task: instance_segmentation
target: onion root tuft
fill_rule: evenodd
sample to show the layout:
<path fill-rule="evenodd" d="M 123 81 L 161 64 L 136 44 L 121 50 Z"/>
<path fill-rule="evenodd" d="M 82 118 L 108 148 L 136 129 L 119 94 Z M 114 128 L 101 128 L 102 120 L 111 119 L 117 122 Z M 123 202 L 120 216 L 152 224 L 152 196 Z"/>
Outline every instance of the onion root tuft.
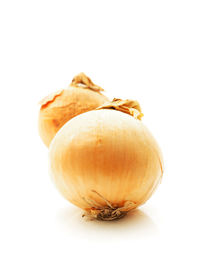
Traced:
<path fill-rule="evenodd" d="M 102 206 L 95 201 L 91 199 L 85 199 L 83 196 L 83 199 L 86 203 L 90 205 L 91 208 L 87 209 L 86 210 L 82 217 L 87 217 L 91 219 L 95 219 L 103 221 L 108 221 L 117 220 L 124 217 L 129 211 L 135 208 L 136 205 L 137 204 L 130 201 L 126 201 L 124 205 L 125 206 L 119 207 L 117 206 L 112 204 L 100 194 L 96 191 L 95 190 L 91 190 L 91 191 L 99 196 L 106 204 L 106 205 L 102 207 Z"/>

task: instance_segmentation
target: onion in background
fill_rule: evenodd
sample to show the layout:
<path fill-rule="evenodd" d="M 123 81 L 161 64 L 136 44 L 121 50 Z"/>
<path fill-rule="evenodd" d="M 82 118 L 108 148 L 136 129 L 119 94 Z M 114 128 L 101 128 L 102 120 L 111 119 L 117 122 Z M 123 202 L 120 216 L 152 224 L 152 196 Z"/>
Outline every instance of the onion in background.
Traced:
<path fill-rule="evenodd" d="M 101 94 L 102 88 L 94 84 L 89 77 L 88 77 L 83 73 L 78 74 L 80 75 L 75 76 L 68 88 L 69 89 L 62 90 L 50 95 L 45 98 L 40 102 L 41 106 L 39 114 L 39 133 L 44 143 L 47 147 L 50 145 L 51 141 L 60 128 L 69 120 L 74 117 L 80 114 L 94 109 L 98 107 L 108 100 L 105 96 Z"/>

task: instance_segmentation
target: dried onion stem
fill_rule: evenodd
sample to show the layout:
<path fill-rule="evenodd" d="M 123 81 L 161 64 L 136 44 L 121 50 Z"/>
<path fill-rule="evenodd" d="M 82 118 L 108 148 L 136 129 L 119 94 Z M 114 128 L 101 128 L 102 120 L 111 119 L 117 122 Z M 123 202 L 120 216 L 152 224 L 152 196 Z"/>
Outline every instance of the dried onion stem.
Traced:
<path fill-rule="evenodd" d="M 135 100 L 123 100 L 115 98 L 110 102 L 107 102 L 99 107 L 98 106 L 97 110 L 104 109 L 114 109 L 128 114 L 132 116 L 137 119 L 141 120 L 142 116 L 143 118 L 143 113 L 141 112 L 141 108 L 139 102 Z"/>
<path fill-rule="evenodd" d="M 75 87 L 79 87 L 92 90 L 96 92 L 100 92 L 105 90 L 104 89 L 97 85 L 93 83 L 91 79 L 82 72 L 83 73 L 80 73 L 74 77 L 70 85 Z"/>

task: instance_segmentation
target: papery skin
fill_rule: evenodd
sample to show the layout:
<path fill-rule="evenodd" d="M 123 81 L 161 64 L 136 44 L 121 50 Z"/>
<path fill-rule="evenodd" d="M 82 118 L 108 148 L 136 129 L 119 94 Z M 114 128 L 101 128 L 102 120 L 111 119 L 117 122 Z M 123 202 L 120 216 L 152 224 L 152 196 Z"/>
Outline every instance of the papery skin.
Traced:
<path fill-rule="evenodd" d="M 69 88 L 55 93 L 47 97 L 41 101 L 41 106 L 39 114 L 39 118 L 38 123 L 40 137 L 48 148 L 53 138 L 60 128 L 68 121 L 74 117 L 80 114 L 94 109 L 109 100 L 102 94 L 88 89 L 69 86 Z"/>
<path fill-rule="evenodd" d="M 163 161 L 160 149 L 156 141 L 145 125 L 140 121 L 125 113 L 113 110 L 104 109 L 100 110 L 90 111 L 80 115 L 68 121 L 56 135 L 51 144 L 49 153 L 50 161 L 50 169 L 52 177 L 58 189 L 64 197 L 77 206 L 88 211 L 91 207 L 85 200 L 93 200 L 103 207 L 105 206 L 105 202 L 96 194 L 91 190 L 95 190 L 111 203 L 119 207 L 123 207 L 126 201 L 131 201 L 135 208 L 147 201 L 161 180 L 163 172 Z"/>

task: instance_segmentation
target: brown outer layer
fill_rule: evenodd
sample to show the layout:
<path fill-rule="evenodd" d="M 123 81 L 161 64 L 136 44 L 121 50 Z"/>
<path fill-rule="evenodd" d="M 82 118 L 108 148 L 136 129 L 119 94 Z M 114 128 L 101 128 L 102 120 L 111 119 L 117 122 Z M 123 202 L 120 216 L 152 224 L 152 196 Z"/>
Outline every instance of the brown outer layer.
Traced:
<path fill-rule="evenodd" d="M 101 207 L 105 206 L 105 202 L 96 194 L 91 191 L 94 190 L 100 194 L 114 205 L 122 207 L 126 201 L 131 201 L 136 207 L 142 204 L 149 198 L 161 179 L 163 173 L 162 168 L 163 163 L 161 152 L 157 143 L 143 123 L 124 113 L 117 111 L 104 109 L 88 112 L 73 119 L 60 130 L 54 139 L 50 147 L 50 166 L 53 179 L 57 187 L 64 197 L 74 204 L 86 210 L 92 208 L 84 200 L 91 200 L 99 203 Z"/>
<path fill-rule="evenodd" d="M 105 96 L 101 94 L 88 89 L 77 88 L 70 86 L 68 89 L 57 92 L 47 97 L 43 100 L 41 108 L 39 114 L 39 133 L 43 141 L 48 148 L 53 138 L 60 128 L 68 121 L 74 117 L 80 114 L 94 109 L 106 102 L 108 100 Z"/>

